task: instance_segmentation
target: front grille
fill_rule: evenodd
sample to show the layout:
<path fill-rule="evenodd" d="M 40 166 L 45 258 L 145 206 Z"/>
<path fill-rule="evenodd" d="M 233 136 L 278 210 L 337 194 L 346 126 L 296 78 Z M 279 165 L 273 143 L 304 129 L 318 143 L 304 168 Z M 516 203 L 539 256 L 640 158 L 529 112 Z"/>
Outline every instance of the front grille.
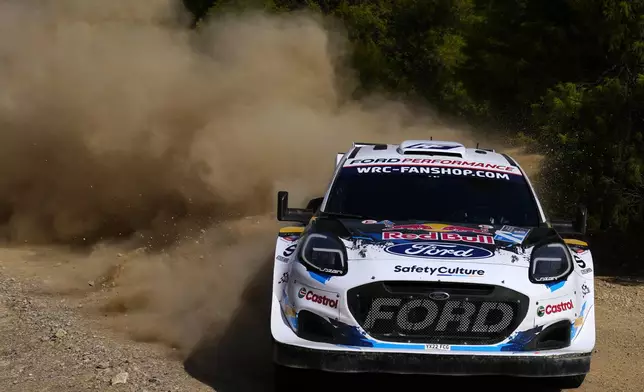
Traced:
<path fill-rule="evenodd" d="M 384 341 L 474 345 L 495 344 L 507 338 L 518 326 L 525 317 L 529 304 L 528 296 L 501 286 L 461 283 L 388 281 L 372 283 L 356 287 L 348 291 L 348 302 L 350 310 L 362 328 L 373 338 Z"/>

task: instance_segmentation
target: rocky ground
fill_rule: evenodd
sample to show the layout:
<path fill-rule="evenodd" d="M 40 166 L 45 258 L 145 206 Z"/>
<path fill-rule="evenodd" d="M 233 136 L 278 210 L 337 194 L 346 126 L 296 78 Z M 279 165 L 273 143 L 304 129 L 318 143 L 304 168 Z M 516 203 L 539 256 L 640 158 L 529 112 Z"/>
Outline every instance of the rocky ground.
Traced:
<path fill-rule="evenodd" d="M 90 390 L 139 391 L 187 391 L 212 390 L 191 377 L 183 370 L 182 363 L 173 354 L 173 350 L 157 345 L 136 343 L 106 327 L 105 320 L 84 312 L 84 307 L 91 307 L 99 300 L 97 295 L 54 295 L 44 290 L 43 280 L 36 276 L 29 276 L 30 263 L 21 261 L 19 257 L 5 257 L 0 263 L 0 365 L 0 391 L 85 391 Z M 12 252 L 11 256 L 19 256 Z"/>
<path fill-rule="evenodd" d="M 112 328 L 109 314 L 96 311 L 110 294 L 111 288 L 103 282 L 85 282 L 92 290 L 59 292 L 50 290 L 50 280 L 61 263 L 44 263 L 44 253 L 13 249 L 3 251 L 0 258 L 0 391 L 204 391 L 233 392 L 245 390 L 270 391 L 271 387 L 269 355 L 262 346 L 238 346 L 231 349 L 231 359 L 224 374 L 208 374 L 208 360 L 201 360 L 199 372 L 185 365 L 186 354 L 163 344 L 134 341 L 123 331 Z M 644 284 L 632 281 L 623 281 L 603 277 L 597 279 L 596 293 L 597 303 L 598 341 L 591 372 L 580 392 L 627 392 L 644 390 L 644 360 L 641 354 L 644 348 Z M 409 378 L 351 378 L 336 380 L 334 389 L 341 385 L 377 388 L 390 384 L 400 390 L 401 385 L 419 385 Z M 492 380 L 492 388 L 498 389 L 503 381 Z M 311 389 L 301 384 L 294 384 L 294 390 Z M 252 331 L 241 331 L 248 336 L 260 337 Z M 422 378 L 421 383 L 433 382 L 434 378 Z M 329 379 L 319 380 L 327 389 Z M 217 377 L 227 380 L 217 383 Z"/>

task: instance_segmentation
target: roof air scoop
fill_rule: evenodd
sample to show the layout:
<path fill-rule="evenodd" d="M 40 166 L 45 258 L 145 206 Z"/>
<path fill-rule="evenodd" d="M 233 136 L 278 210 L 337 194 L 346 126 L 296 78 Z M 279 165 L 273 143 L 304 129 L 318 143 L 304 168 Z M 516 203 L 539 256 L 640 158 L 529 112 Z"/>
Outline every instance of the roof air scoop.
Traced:
<path fill-rule="evenodd" d="M 404 155 L 419 155 L 442 156 L 446 156 L 463 158 L 466 150 L 464 145 L 456 142 L 428 140 L 408 140 L 401 143 L 398 149 L 398 152 Z"/>

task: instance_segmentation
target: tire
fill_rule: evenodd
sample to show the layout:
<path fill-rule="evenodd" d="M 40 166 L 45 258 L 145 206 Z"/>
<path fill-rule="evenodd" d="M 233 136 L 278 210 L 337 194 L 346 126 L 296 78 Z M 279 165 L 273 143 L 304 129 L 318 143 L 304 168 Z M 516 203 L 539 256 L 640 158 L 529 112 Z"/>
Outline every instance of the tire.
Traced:
<path fill-rule="evenodd" d="M 273 375 L 273 383 L 275 392 L 299 391 L 301 388 L 297 385 L 302 385 L 311 384 L 311 380 L 320 379 L 320 370 L 301 368 L 293 368 L 276 364 L 274 362 L 273 367 L 274 370 Z M 307 390 L 312 391 L 317 391 L 319 386 L 314 384 L 307 387 Z"/>
<path fill-rule="evenodd" d="M 304 380 L 307 371 L 303 369 L 292 368 L 276 364 L 273 364 L 273 384 L 275 392 L 281 392 L 286 391 L 295 390 L 294 386 L 302 384 L 298 383 Z"/>
<path fill-rule="evenodd" d="M 585 380 L 586 374 L 582 374 L 580 375 L 557 377 L 550 378 L 548 384 L 554 387 L 561 389 L 576 389 L 580 387 Z"/>
<path fill-rule="evenodd" d="M 288 374 L 287 374 L 290 369 L 284 367 L 280 365 L 274 364 L 273 367 L 273 384 L 274 388 L 273 389 L 275 392 L 285 390 L 287 381 L 289 378 Z"/>

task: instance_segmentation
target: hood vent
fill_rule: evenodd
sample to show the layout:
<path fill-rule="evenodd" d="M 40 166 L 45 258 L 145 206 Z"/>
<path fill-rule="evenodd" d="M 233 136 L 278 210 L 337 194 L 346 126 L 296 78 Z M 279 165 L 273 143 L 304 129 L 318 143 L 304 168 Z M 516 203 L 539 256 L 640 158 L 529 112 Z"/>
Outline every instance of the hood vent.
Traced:
<path fill-rule="evenodd" d="M 437 156 L 442 156 L 463 158 L 466 150 L 462 144 L 454 142 L 444 141 L 422 140 L 408 140 L 401 143 L 398 149 L 398 152 L 403 155 L 414 155 Z"/>

